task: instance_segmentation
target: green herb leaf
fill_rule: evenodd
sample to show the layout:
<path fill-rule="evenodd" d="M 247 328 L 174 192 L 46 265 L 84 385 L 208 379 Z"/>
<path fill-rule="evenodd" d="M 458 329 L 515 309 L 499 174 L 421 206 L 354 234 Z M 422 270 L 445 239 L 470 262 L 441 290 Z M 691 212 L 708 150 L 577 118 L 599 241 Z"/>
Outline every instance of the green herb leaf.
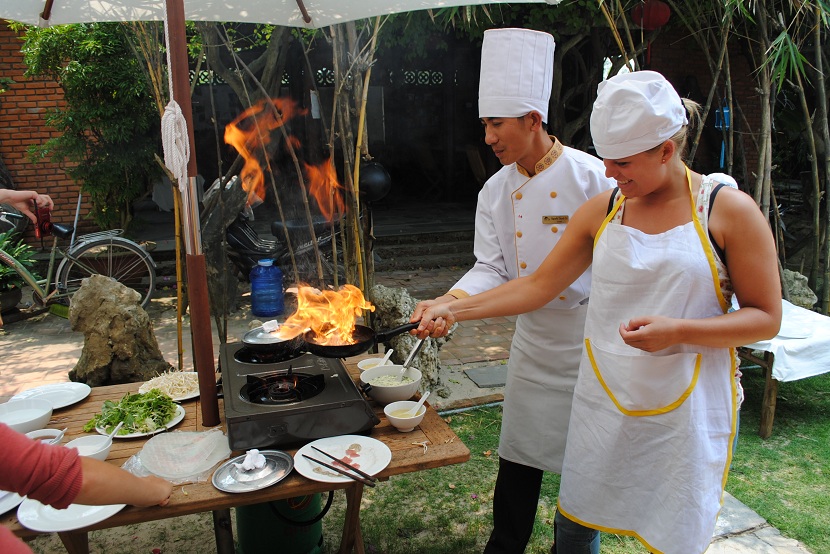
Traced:
<path fill-rule="evenodd" d="M 157 389 L 152 389 L 145 394 L 128 393 L 117 403 L 110 400 L 104 402 L 101 413 L 93 417 L 84 427 L 84 431 L 89 432 L 97 428 L 101 428 L 109 434 L 122 420 L 124 424 L 117 435 L 125 435 L 137 433 L 150 433 L 165 426 L 165 424 L 172 420 L 176 412 L 176 405 L 170 397 Z"/>

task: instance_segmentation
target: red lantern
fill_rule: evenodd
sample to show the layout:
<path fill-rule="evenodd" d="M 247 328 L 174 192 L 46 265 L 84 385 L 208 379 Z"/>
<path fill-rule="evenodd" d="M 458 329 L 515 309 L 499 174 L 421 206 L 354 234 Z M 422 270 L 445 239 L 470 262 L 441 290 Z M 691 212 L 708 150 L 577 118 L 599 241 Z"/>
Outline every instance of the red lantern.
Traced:
<path fill-rule="evenodd" d="M 642 29 L 650 31 L 660 28 L 667 23 L 670 17 L 670 7 L 665 3 L 658 0 L 647 0 L 635 6 L 632 10 L 631 14 L 633 23 L 640 26 Z"/>

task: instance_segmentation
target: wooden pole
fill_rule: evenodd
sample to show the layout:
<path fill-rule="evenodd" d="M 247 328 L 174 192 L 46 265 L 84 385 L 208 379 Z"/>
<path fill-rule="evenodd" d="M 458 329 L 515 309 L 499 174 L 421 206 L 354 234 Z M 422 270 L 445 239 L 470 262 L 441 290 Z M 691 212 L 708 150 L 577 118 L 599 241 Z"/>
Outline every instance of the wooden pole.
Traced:
<path fill-rule="evenodd" d="M 171 73 L 173 85 L 172 97 L 179 105 L 186 122 L 191 154 L 188 161 L 187 171 L 188 181 L 186 190 L 181 193 L 182 203 L 183 230 L 186 234 L 185 242 L 189 305 L 191 316 L 191 334 L 195 367 L 198 375 L 203 424 L 207 426 L 214 426 L 220 423 L 218 408 L 214 359 L 205 258 L 202 251 L 197 194 L 195 144 L 193 127 L 187 52 L 184 6 L 183 0 L 167 0 L 168 27 L 171 65 L 168 69 Z"/>

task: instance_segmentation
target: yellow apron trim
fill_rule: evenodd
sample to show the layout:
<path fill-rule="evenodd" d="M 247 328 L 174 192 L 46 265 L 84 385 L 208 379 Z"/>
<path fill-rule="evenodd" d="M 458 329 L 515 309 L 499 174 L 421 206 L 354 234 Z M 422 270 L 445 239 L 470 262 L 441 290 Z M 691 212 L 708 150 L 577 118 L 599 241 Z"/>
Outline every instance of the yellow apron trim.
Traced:
<path fill-rule="evenodd" d="M 689 385 L 683 392 L 678 399 L 666 406 L 657 409 L 647 410 L 630 410 L 622 406 L 612 391 L 603 378 L 595 359 L 589 338 L 584 339 L 585 345 L 585 351 L 588 356 L 593 370 L 599 382 L 607 394 L 619 411 L 625 415 L 634 417 L 651 416 L 667 413 L 675 409 L 683 403 L 690 395 L 696 386 L 699 376 L 702 357 L 700 353 L 696 354 L 694 374 Z"/>
<path fill-rule="evenodd" d="M 625 529 L 619 529 L 592 524 L 579 519 L 570 514 L 566 511 L 562 509 L 561 505 L 557 499 L 557 510 L 564 516 L 570 520 L 583 526 L 603 532 L 634 537 L 640 541 L 649 551 L 652 554 L 664 554 L 659 550 L 650 545 L 644 538 L 634 531 Z"/>
<path fill-rule="evenodd" d="M 593 247 L 595 250 L 598 239 L 604 231 L 606 227 L 619 209 L 626 197 L 620 192 L 619 196 L 610 212 L 603 221 L 594 238 Z"/>
<path fill-rule="evenodd" d="M 735 374 L 737 367 L 737 352 L 736 348 L 730 347 L 730 380 L 732 396 L 732 419 L 730 436 L 726 462 L 722 478 L 722 491 L 725 490 L 730 466 L 732 461 L 734 440 L 737 433 L 737 416 L 739 407 L 737 400 L 737 386 L 735 378 Z M 723 505 L 723 497 L 721 497 L 721 508 Z"/>
<path fill-rule="evenodd" d="M 692 218 L 695 229 L 698 235 L 709 265 L 715 287 L 715 292 L 720 305 L 724 313 L 728 311 L 729 305 L 725 299 L 720 286 L 720 281 L 713 251 L 708 237 L 703 229 L 697 214 L 691 182 L 691 172 L 687 165 L 685 168 L 690 192 L 690 200 L 692 211 Z"/>

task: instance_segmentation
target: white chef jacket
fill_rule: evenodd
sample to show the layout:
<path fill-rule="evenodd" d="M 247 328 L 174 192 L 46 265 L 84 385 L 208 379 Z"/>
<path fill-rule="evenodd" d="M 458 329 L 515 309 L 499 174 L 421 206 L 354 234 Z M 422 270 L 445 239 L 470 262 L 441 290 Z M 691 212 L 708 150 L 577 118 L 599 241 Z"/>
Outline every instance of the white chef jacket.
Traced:
<path fill-rule="evenodd" d="M 486 182 L 478 197 L 475 242 L 476 264 L 456 284 L 450 292 L 457 296 L 479 293 L 536 270 L 555 245 L 576 209 L 591 197 L 615 186 L 615 181 L 606 177 L 602 161 L 586 153 L 564 146 L 553 137 L 554 146 L 538 163 L 533 177 L 515 163 L 504 167 Z M 591 278 L 590 269 L 547 305 L 533 312 L 519 316 L 510 354 L 499 453 L 503 459 L 549 471 L 560 472 L 573 391 L 576 380 L 582 348 L 583 329 Z"/>

